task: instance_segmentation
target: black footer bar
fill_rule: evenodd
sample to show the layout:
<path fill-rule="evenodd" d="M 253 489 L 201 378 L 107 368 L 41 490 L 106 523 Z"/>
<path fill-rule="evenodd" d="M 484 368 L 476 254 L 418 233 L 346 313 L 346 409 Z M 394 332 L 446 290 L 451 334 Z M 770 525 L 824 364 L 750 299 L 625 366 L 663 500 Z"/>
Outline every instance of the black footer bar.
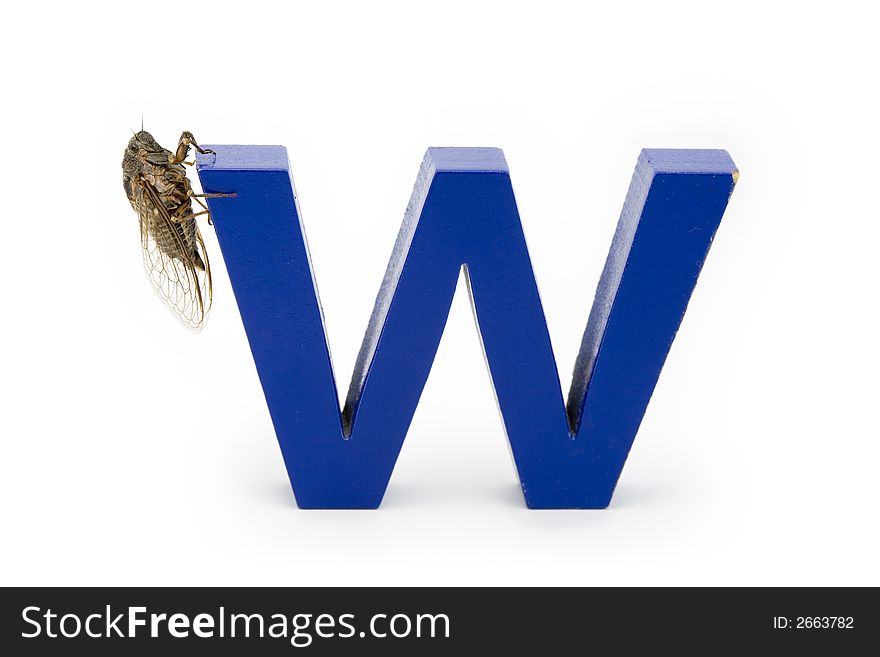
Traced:
<path fill-rule="evenodd" d="M 92 655 L 295 654 L 344 654 L 365 649 L 380 649 L 386 654 L 447 654 L 459 648 L 513 649 L 518 655 L 534 651 L 572 649 L 594 651 L 610 646 L 625 652 L 648 645 L 698 652 L 724 648 L 800 650 L 800 654 L 833 650 L 862 649 L 880 645 L 880 606 L 875 588 L 598 588 L 594 589 L 500 588 L 9 588 L 2 590 L 0 647 L 6 655 L 65 654 L 82 649 Z"/>

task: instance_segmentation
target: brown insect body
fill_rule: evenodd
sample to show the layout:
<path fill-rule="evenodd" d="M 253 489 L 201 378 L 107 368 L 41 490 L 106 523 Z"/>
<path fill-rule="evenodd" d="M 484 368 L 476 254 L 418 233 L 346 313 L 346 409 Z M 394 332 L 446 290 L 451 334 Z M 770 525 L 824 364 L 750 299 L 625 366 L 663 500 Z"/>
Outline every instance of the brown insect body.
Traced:
<path fill-rule="evenodd" d="M 132 206 L 138 214 L 145 267 L 151 282 L 165 302 L 190 329 L 200 330 L 204 324 L 212 302 L 211 271 L 204 244 L 195 219 L 199 215 L 208 215 L 208 210 L 193 191 L 183 163 L 191 145 L 200 152 L 208 152 L 198 146 L 190 132 L 184 132 L 174 153 L 160 146 L 148 132 L 141 130 L 132 137 L 126 148 L 122 163 L 124 188 Z M 197 213 L 193 211 L 193 199 L 204 209 Z"/>

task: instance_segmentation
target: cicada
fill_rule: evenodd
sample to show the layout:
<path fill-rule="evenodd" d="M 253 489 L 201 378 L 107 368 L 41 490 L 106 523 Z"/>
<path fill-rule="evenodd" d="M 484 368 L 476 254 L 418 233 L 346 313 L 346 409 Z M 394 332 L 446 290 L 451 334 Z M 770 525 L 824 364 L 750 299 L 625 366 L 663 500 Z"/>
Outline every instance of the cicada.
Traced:
<path fill-rule="evenodd" d="M 201 154 L 214 152 L 199 146 L 190 132 L 184 130 L 174 153 L 159 145 L 151 134 L 141 129 L 131 138 L 126 148 L 122 163 L 124 188 L 131 205 L 138 215 L 144 266 L 152 285 L 166 304 L 186 326 L 195 331 L 200 331 L 206 321 L 212 302 L 212 284 L 210 264 L 204 242 L 196 221 L 197 216 L 206 216 L 210 224 L 210 213 L 202 198 L 228 195 L 224 194 L 195 194 L 186 173 L 185 165 L 190 146 Z M 193 207 L 194 200 L 201 209 L 195 213 Z"/>

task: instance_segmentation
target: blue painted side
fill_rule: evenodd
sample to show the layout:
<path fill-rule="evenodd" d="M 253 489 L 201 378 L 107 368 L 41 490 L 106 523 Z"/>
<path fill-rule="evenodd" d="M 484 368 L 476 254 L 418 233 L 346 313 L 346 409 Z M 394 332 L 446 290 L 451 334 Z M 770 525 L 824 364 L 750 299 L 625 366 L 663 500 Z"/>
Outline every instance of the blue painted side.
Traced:
<path fill-rule="evenodd" d="M 490 371 L 527 504 L 532 508 L 602 508 L 607 506 L 733 188 L 737 170 L 725 150 L 646 150 L 641 154 L 598 289 L 576 366 L 567 408 L 564 403 L 549 336 L 504 156 L 497 148 L 431 148 L 425 156 L 355 368 L 345 406 L 340 413 L 318 296 L 284 147 L 269 146 L 211 146 L 218 154 L 198 157 L 199 176 L 206 192 L 236 192 L 235 199 L 209 199 L 217 235 L 299 507 L 309 508 L 375 508 L 380 504 L 438 347 L 462 265 L 465 269 Z"/>

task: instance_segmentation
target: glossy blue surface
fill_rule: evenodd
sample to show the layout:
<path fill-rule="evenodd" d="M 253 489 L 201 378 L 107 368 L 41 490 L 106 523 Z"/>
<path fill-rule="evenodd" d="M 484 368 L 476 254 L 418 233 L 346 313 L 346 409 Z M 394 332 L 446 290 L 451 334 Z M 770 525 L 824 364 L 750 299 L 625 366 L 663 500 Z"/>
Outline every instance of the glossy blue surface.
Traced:
<path fill-rule="evenodd" d="M 461 267 L 465 269 L 491 375 L 527 504 L 532 508 L 600 508 L 607 507 L 735 182 L 736 168 L 725 150 L 646 150 L 640 156 L 586 328 L 567 406 L 564 402 L 548 332 L 503 153 L 495 148 L 431 148 L 426 154 L 357 361 L 345 407 L 340 413 L 318 297 L 284 147 L 272 146 L 211 146 L 218 154 L 198 157 L 198 170 L 205 192 L 236 192 L 236 198 L 209 199 L 214 225 L 297 501 L 303 508 L 375 508 L 380 504 L 440 342 Z"/>

